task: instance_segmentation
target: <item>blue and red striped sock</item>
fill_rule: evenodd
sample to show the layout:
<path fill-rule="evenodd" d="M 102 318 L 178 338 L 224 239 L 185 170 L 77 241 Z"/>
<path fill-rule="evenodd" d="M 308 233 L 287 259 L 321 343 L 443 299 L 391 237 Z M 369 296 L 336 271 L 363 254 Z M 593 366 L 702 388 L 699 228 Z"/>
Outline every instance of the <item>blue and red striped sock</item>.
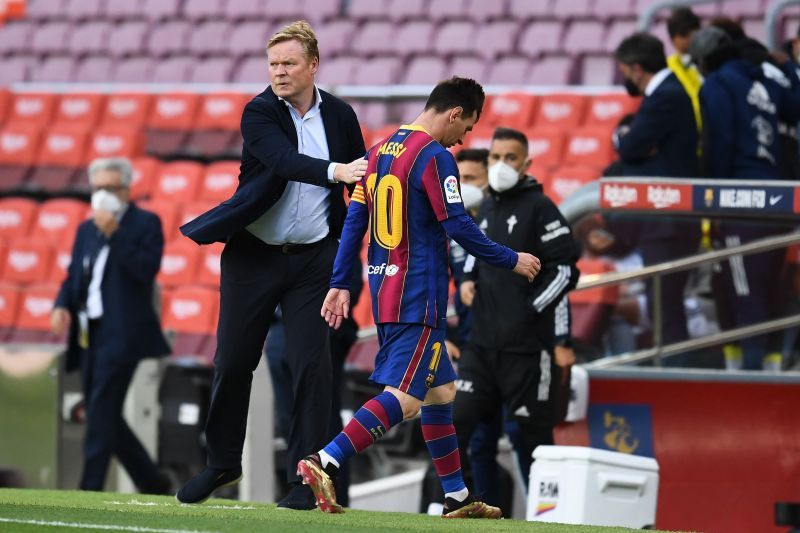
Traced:
<path fill-rule="evenodd" d="M 367 402 L 356 412 L 353 418 L 347 425 L 322 451 L 335 461 L 337 466 L 341 465 L 343 461 L 364 450 L 385 434 L 391 428 L 403 420 L 402 408 L 398 399 L 389 392 L 385 391 Z"/>
<path fill-rule="evenodd" d="M 424 405 L 421 410 L 421 416 L 422 432 L 445 494 L 456 493 L 466 489 L 462 476 L 460 458 L 456 433 L 453 423 L 453 403 L 433 405 Z"/>

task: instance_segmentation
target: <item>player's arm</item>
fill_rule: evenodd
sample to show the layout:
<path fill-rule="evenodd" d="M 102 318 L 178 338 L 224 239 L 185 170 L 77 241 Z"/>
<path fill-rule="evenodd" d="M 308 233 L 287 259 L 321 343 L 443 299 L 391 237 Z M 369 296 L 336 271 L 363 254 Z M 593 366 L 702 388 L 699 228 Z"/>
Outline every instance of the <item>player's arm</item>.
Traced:
<path fill-rule="evenodd" d="M 576 285 L 579 274 L 576 263 L 580 256 L 580 247 L 573 237 L 569 226 L 558 208 L 548 198 L 544 198 L 534 207 L 537 215 L 534 219 L 535 227 L 530 228 L 538 240 L 537 245 L 543 265 L 537 285 L 532 290 L 528 297 L 528 303 L 534 312 L 541 313 L 552 306 L 556 305 L 566 293 Z"/>
<path fill-rule="evenodd" d="M 369 220 L 369 214 L 364 195 L 363 179 L 355 188 L 353 192 L 344 224 L 341 239 L 334 264 L 332 277 L 330 283 L 330 288 L 322 307 L 321 314 L 329 325 L 335 329 L 339 327 L 342 321 L 349 316 L 351 276 L 356 258 L 359 254 L 362 241 L 367 229 Z"/>
<path fill-rule="evenodd" d="M 538 272 L 541 266 L 538 259 L 529 254 L 518 253 L 487 238 L 480 230 L 465 210 L 461 199 L 457 165 L 452 155 L 445 150 L 432 157 L 422 176 L 422 185 L 430 202 L 437 219 L 441 223 L 448 235 L 462 246 L 469 254 L 494 266 L 510 269 L 532 280 Z"/>

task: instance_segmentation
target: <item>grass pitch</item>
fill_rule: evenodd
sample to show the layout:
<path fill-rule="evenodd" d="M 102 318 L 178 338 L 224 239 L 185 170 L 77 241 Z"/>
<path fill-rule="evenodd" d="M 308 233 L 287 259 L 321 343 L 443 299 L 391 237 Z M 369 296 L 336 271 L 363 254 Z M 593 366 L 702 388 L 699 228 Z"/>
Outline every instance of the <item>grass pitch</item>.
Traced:
<path fill-rule="evenodd" d="M 278 510 L 275 505 L 219 500 L 211 500 L 201 505 L 182 505 L 170 497 L 88 492 L 0 489 L 0 532 L 26 533 L 31 532 L 75 532 L 79 530 L 154 533 L 267 532 L 313 532 L 334 531 L 338 532 L 423 531 L 463 532 L 472 531 L 488 532 L 501 531 L 513 532 L 530 531 L 541 533 L 609 533 L 634 531 L 630 529 L 538 523 L 509 520 L 449 520 L 417 514 L 372 512 L 352 510 L 340 515 L 327 515 L 317 511 L 294 511 Z"/>

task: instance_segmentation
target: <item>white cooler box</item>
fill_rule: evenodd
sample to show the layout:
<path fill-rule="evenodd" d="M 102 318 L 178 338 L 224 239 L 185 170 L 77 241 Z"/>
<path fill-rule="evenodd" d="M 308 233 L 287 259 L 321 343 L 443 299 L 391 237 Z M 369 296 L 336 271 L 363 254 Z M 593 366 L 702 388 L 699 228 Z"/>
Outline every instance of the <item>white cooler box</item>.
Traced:
<path fill-rule="evenodd" d="M 640 529 L 655 524 L 659 471 L 656 459 L 585 447 L 567 446 L 538 446 L 533 454 L 535 461 L 531 468 L 526 520 L 604 526 L 619 526 Z"/>

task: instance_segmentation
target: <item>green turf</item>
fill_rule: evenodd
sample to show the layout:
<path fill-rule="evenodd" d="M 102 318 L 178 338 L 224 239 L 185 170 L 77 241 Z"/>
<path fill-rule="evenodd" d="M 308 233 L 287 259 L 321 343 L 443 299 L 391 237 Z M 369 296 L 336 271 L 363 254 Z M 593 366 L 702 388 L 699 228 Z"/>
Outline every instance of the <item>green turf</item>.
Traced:
<path fill-rule="evenodd" d="M 282 531 L 315 533 L 325 531 L 347 532 L 376 531 L 450 531 L 455 532 L 532 531 L 542 533 L 603 533 L 630 532 L 630 529 L 536 523 L 510 520 L 448 520 L 423 515 L 399 513 L 385 513 L 349 510 L 344 515 L 327 515 L 317 511 L 302 512 L 277 510 L 274 505 L 239 502 L 228 500 L 211 500 L 200 506 L 179 505 L 173 498 L 110 493 L 85 493 L 74 491 L 60 491 L 0 489 L 0 532 L 34 532 L 79 531 L 68 524 L 82 525 L 81 529 L 92 531 L 134 531 L 156 533 L 179 532 L 273 532 Z"/>

